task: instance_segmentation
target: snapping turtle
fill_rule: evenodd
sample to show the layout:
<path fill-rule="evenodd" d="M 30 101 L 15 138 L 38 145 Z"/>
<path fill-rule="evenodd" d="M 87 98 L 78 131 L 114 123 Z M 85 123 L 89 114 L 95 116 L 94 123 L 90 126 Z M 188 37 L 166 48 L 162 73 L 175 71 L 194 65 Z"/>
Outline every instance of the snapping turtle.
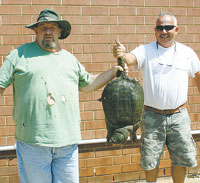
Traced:
<path fill-rule="evenodd" d="M 144 96 L 142 87 L 136 79 L 131 79 L 127 76 L 125 71 L 118 71 L 117 78 L 109 82 L 106 86 L 103 91 L 102 96 L 98 101 L 102 101 L 104 113 L 105 113 L 105 118 L 107 130 L 107 141 L 116 144 L 123 144 L 127 141 L 129 134 L 134 143 L 137 139 L 136 132 L 139 127 L 140 122 L 144 103 Z M 118 64 L 124 68 L 124 63 L 122 59 L 118 57 Z"/>

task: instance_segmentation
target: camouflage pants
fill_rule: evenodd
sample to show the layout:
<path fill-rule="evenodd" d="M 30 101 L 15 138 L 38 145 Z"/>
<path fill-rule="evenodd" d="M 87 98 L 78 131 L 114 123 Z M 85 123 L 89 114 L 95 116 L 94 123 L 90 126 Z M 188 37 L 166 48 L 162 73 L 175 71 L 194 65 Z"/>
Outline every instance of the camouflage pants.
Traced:
<path fill-rule="evenodd" d="M 190 127 L 190 119 L 186 108 L 177 113 L 169 115 L 158 114 L 152 111 L 145 110 L 143 116 L 143 120 L 141 124 L 142 135 L 141 140 L 141 167 L 146 170 L 150 170 L 155 168 L 160 165 L 160 158 L 163 152 L 166 145 L 170 154 L 170 156 L 173 165 L 188 167 L 193 167 L 197 165 L 195 144 L 191 134 Z"/>

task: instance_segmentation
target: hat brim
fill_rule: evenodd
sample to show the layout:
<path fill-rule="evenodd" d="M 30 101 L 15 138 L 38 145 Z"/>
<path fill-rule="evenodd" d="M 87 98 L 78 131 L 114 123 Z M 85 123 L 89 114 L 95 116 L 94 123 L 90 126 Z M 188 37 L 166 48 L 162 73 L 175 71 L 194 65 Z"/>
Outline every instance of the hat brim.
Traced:
<path fill-rule="evenodd" d="M 71 32 L 71 25 L 68 21 L 64 20 L 60 20 L 58 21 L 45 21 L 37 22 L 33 24 L 28 25 L 24 26 L 27 28 L 34 29 L 39 23 L 46 22 L 53 22 L 57 23 L 62 30 L 61 33 L 61 37 L 60 35 L 59 39 L 64 39 L 68 37 Z"/>

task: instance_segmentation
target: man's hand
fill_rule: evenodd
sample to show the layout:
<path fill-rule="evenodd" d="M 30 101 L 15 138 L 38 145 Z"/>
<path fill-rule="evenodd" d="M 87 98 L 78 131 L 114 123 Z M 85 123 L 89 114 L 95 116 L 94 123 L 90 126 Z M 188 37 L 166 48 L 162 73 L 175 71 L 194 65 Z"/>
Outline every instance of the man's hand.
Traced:
<path fill-rule="evenodd" d="M 116 76 L 118 71 L 123 71 L 123 68 L 120 66 L 114 66 L 114 68 L 113 66 L 111 70 L 113 75 L 115 78 Z M 126 63 L 125 66 L 124 70 L 127 74 L 128 72 L 128 67 Z"/>
<path fill-rule="evenodd" d="M 125 49 L 124 45 L 119 42 L 120 41 L 115 40 L 116 44 L 116 45 L 113 46 L 113 56 L 117 58 L 119 58 L 122 57 L 120 58 L 124 57 L 126 49 Z"/>

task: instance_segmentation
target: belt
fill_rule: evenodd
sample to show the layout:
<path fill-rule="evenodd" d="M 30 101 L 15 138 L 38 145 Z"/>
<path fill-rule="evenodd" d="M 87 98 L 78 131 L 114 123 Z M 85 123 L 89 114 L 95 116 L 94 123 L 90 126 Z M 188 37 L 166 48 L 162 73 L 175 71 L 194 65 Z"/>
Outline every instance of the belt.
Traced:
<path fill-rule="evenodd" d="M 149 106 L 144 105 L 144 109 L 150 111 L 154 111 L 156 113 L 168 115 L 169 114 L 174 114 L 180 112 L 180 110 L 186 108 L 186 103 L 184 103 L 184 104 L 175 109 L 160 110 Z"/>

